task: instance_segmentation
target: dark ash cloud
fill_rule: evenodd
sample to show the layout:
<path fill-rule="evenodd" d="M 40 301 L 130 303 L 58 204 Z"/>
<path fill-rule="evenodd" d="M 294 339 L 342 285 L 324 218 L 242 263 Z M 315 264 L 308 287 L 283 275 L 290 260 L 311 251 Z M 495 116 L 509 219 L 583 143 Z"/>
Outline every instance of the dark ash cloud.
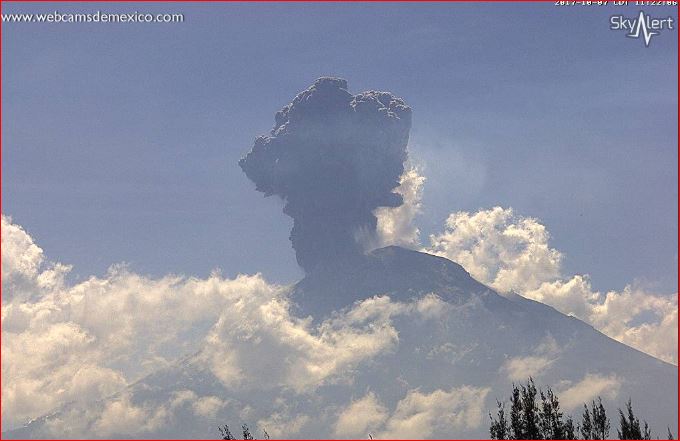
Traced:
<path fill-rule="evenodd" d="M 407 156 L 407 145 L 411 123 L 411 110 L 402 100 L 388 92 L 369 91 L 354 95 L 347 91 L 347 82 L 342 79 L 324 77 L 319 79 L 276 114 L 274 127 L 269 136 L 258 136 L 251 151 L 238 163 L 246 174 L 266 196 L 278 195 L 285 201 L 284 212 L 293 218 L 294 224 L 290 237 L 300 265 L 309 273 L 318 266 L 361 254 L 364 250 L 357 237 L 375 233 L 377 220 L 372 211 L 379 207 L 397 207 L 403 203 L 402 197 L 392 191 L 398 186 Z"/>

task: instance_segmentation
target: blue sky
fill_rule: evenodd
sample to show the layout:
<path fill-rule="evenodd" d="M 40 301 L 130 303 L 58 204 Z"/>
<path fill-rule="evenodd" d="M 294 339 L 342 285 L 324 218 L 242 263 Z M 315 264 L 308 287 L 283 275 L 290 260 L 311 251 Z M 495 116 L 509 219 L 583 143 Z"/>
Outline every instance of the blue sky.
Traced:
<path fill-rule="evenodd" d="M 551 245 L 566 254 L 566 272 L 590 274 L 595 289 L 618 289 L 635 280 L 662 294 L 677 291 L 677 30 L 653 37 L 650 46 L 608 29 L 609 16 L 620 11 L 635 17 L 640 8 L 556 6 L 549 2 L 538 4 L 241 4 L 150 4 L 4 3 L 2 12 L 181 12 L 186 20 L 179 24 L 3 24 L 2 211 L 28 230 L 49 256 L 74 265 L 75 275 L 103 274 L 112 263 L 127 262 L 138 272 L 157 276 L 171 272 L 202 276 L 219 267 L 227 275 L 261 272 L 272 281 L 291 282 L 302 276 L 288 240 L 291 221 L 281 213 L 281 201 L 262 198 L 236 164 L 255 138 L 271 129 L 274 113 L 322 74 L 346 78 L 353 93 L 368 89 L 386 89 L 404 98 L 414 111 L 410 150 L 427 179 L 419 224 L 424 236 L 440 231 L 449 212 L 511 205 L 521 215 L 540 218 L 552 234 Z M 645 12 L 678 18 L 674 8 L 646 7 Z"/>

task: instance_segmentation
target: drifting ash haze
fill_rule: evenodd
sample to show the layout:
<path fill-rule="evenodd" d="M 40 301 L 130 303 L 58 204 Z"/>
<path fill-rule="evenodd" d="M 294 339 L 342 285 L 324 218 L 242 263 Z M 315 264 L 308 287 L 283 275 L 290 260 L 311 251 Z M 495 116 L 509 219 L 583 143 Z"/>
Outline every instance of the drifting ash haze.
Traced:
<path fill-rule="evenodd" d="M 674 361 L 678 305 L 653 295 L 622 293 L 592 293 L 585 279 L 560 280 L 560 253 L 547 247 L 547 231 L 534 220 L 518 218 L 506 209 L 451 214 L 444 232 L 431 238 L 430 254 L 391 245 L 365 253 L 366 245 L 389 241 L 417 245 L 417 232 L 406 220 L 417 212 L 417 197 L 422 179 L 411 170 L 403 171 L 411 112 L 402 100 L 383 92 L 348 93 L 346 81 L 326 78 L 318 81 L 277 114 L 272 136 L 260 137 L 240 165 L 262 193 L 283 197 L 286 213 L 295 219 L 291 239 L 307 276 L 292 287 L 271 286 L 259 275 L 227 279 L 216 273 L 205 279 L 170 276 L 153 280 L 116 265 L 104 278 L 94 277 L 71 286 L 65 279 L 69 266 L 46 262 L 42 251 L 21 227 L 2 217 L 3 300 L 2 311 L 2 398 L 4 438 L 126 437 L 143 438 L 217 438 L 217 425 L 247 423 L 260 438 L 264 429 L 275 438 L 488 438 L 488 413 L 507 393 L 511 384 L 532 375 L 540 385 L 550 385 L 559 394 L 564 413 L 580 414 L 583 402 L 602 395 L 610 415 L 628 398 L 659 434 L 668 426 L 677 434 L 677 367 L 606 337 L 587 323 L 517 294 L 498 295 L 498 291 L 520 290 L 601 327 L 619 339 L 646 336 L 657 353 Z M 662 316 L 656 324 L 635 324 L 635 315 L 648 312 Z M 442 256 L 456 257 L 464 267 Z"/>

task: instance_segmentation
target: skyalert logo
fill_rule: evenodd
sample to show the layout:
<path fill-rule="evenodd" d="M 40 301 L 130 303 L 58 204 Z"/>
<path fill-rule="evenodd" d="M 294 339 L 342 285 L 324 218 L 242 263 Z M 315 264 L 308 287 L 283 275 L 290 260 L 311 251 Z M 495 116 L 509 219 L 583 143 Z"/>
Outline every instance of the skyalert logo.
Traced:
<path fill-rule="evenodd" d="M 628 31 L 625 37 L 634 38 L 644 38 L 645 47 L 649 47 L 652 37 L 660 34 L 662 30 L 674 30 L 674 19 L 670 16 L 666 18 L 653 18 L 648 14 L 646 14 L 641 10 L 637 18 L 629 18 L 622 15 L 612 15 L 610 18 L 610 30 L 623 30 Z"/>

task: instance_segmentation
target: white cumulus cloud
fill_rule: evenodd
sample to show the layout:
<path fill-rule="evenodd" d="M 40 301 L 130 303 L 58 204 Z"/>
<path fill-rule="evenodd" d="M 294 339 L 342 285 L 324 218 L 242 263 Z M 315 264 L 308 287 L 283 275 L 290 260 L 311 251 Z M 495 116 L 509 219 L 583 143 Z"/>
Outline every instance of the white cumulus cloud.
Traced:
<path fill-rule="evenodd" d="M 566 410 L 571 410 L 581 406 L 585 403 L 588 403 L 597 397 L 605 397 L 611 399 L 616 398 L 622 382 L 622 380 L 614 375 L 587 374 L 579 381 L 566 387 L 558 393 L 562 407 Z"/>
<path fill-rule="evenodd" d="M 400 185 L 394 190 L 403 196 L 403 204 L 397 208 L 381 207 L 373 211 L 377 218 L 377 243 L 373 244 L 375 248 L 383 247 L 389 245 L 396 245 L 414 248 L 420 244 L 420 232 L 415 223 L 415 218 L 421 213 L 421 203 L 423 186 L 426 178 L 420 174 L 416 167 L 408 167 L 400 179 Z"/>
<path fill-rule="evenodd" d="M 369 311 L 375 300 L 370 299 L 351 310 L 347 317 L 341 316 L 323 323 L 317 329 L 311 328 L 311 319 L 301 319 L 291 315 L 287 301 L 280 297 L 265 302 L 253 297 L 241 299 L 221 316 L 207 338 L 206 358 L 216 376 L 228 387 L 236 389 L 243 388 L 269 388 L 288 387 L 300 393 L 313 390 L 328 381 L 337 381 L 358 364 L 394 347 L 398 341 L 397 332 L 387 316 L 376 316 Z M 278 360 L 287 360 L 281 365 Z"/>
<path fill-rule="evenodd" d="M 620 291 L 599 292 L 593 290 L 587 275 L 564 276 L 562 268 L 563 254 L 549 245 L 550 236 L 545 226 L 537 219 L 519 216 L 510 208 L 496 207 L 488 210 L 481 210 L 475 213 L 463 212 L 452 213 L 448 218 L 443 233 L 430 235 L 430 244 L 425 251 L 446 257 L 461 264 L 473 277 L 503 293 L 514 292 L 549 305 L 564 313 L 578 317 L 609 336 L 631 346 L 667 361 L 677 364 L 677 295 L 662 295 L 646 292 L 631 285 Z M 652 317 L 645 320 L 639 318 Z"/>
<path fill-rule="evenodd" d="M 484 404 L 486 396 L 490 389 L 465 386 L 448 390 L 438 389 L 431 393 L 425 393 L 418 390 L 409 391 L 405 398 L 399 401 L 395 410 L 387 421 L 383 430 L 378 433 L 377 439 L 421 439 L 430 438 L 454 428 L 460 429 L 478 427 L 481 423 L 486 411 Z"/>
<path fill-rule="evenodd" d="M 453 429 L 475 428 L 480 425 L 485 414 L 484 403 L 490 389 L 466 386 L 446 390 L 438 389 L 430 393 L 426 393 L 418 389 L 409 390 L 404 397 L 398 401 L 393 411 L 389 410 L 373 393 L 369 392 L 363 397 L 353 402 L 341 411 L 335 425 L 335 437 L 361 439 L 370 435 L 377 439 L 424 439 L 448 433 Z"/>
<path fill-rule="evenodd" d="M 547 336 L 540 345 L 533 349 L 532 354 L 525 356 L 512 357 L 505 361 L 501 368 L 507 375 L 508 379 L 520 382 L 526 380 L 527 377 L 537 378 L 555 362 L 559 359 L 560 350 L 555 339 L 551 336 Z"/>
<path fill-rule="evenodd" d="M 130 433 L 124 427 L 137 427 L 138 432 L 153 432 L 178 409 L 184 408 L 203 418 L 212 418 L 228 404 L 222 398 L 179 389 L 168 402 L 154 408 L 146 408 L 130 400 L 126 387 L 147 374 L 170 365 L 181 356 L 201 351 L 197 356 L 225 387 L 237 396 L 258 391 L 269 391 L 271 398 L 287 391 L 297 394 L 310 394 L 323 385 L 351 383 L 353 373 L 361 364 L 393 350 L 400 340 L 392 318 L 405 315 L 435 320 L 446 309 L 443 301 L 435 295 L 428 295 L 409 303 L 393 302 L 387 295 L 369 298 L 319 324 L 291 315 L 286 287 L 269 284 L 259 275 L 224 278 L 217 271 L 204 279 L 174 275 L 157 278 L 141 276 L 122 266 L 113 266 L 104 277 L 93 277 L 71 285 L 63 281 L 70 267 L 46 261 L 43 252 L 23 229 L 3 216 L 2 223 L 3 291 L 2 316 L 2 401 L 4 426 L 12 428 L 52 411 L 67 402 L 93 402 L 110 396 L 100 415 L 64 414 L 51 420 L 49 424 L 57 433 L 88 433 L 93 430 L 104 437 Z M 289 411 L 277 410 L 271 415 L 301 428 L 308 417 Z"/>
<path fill-rule="evenodd" d="M 360 399 L 354 401 L 341 412 L 336 423 L 334 433 L 336 437 L 341 438 L 363 439 L 367 437 L 369 433 L 373 433 L 382 426 L 389 416 L 388 410 L 377 398 L 374 393 L 369 393 Z"/>

